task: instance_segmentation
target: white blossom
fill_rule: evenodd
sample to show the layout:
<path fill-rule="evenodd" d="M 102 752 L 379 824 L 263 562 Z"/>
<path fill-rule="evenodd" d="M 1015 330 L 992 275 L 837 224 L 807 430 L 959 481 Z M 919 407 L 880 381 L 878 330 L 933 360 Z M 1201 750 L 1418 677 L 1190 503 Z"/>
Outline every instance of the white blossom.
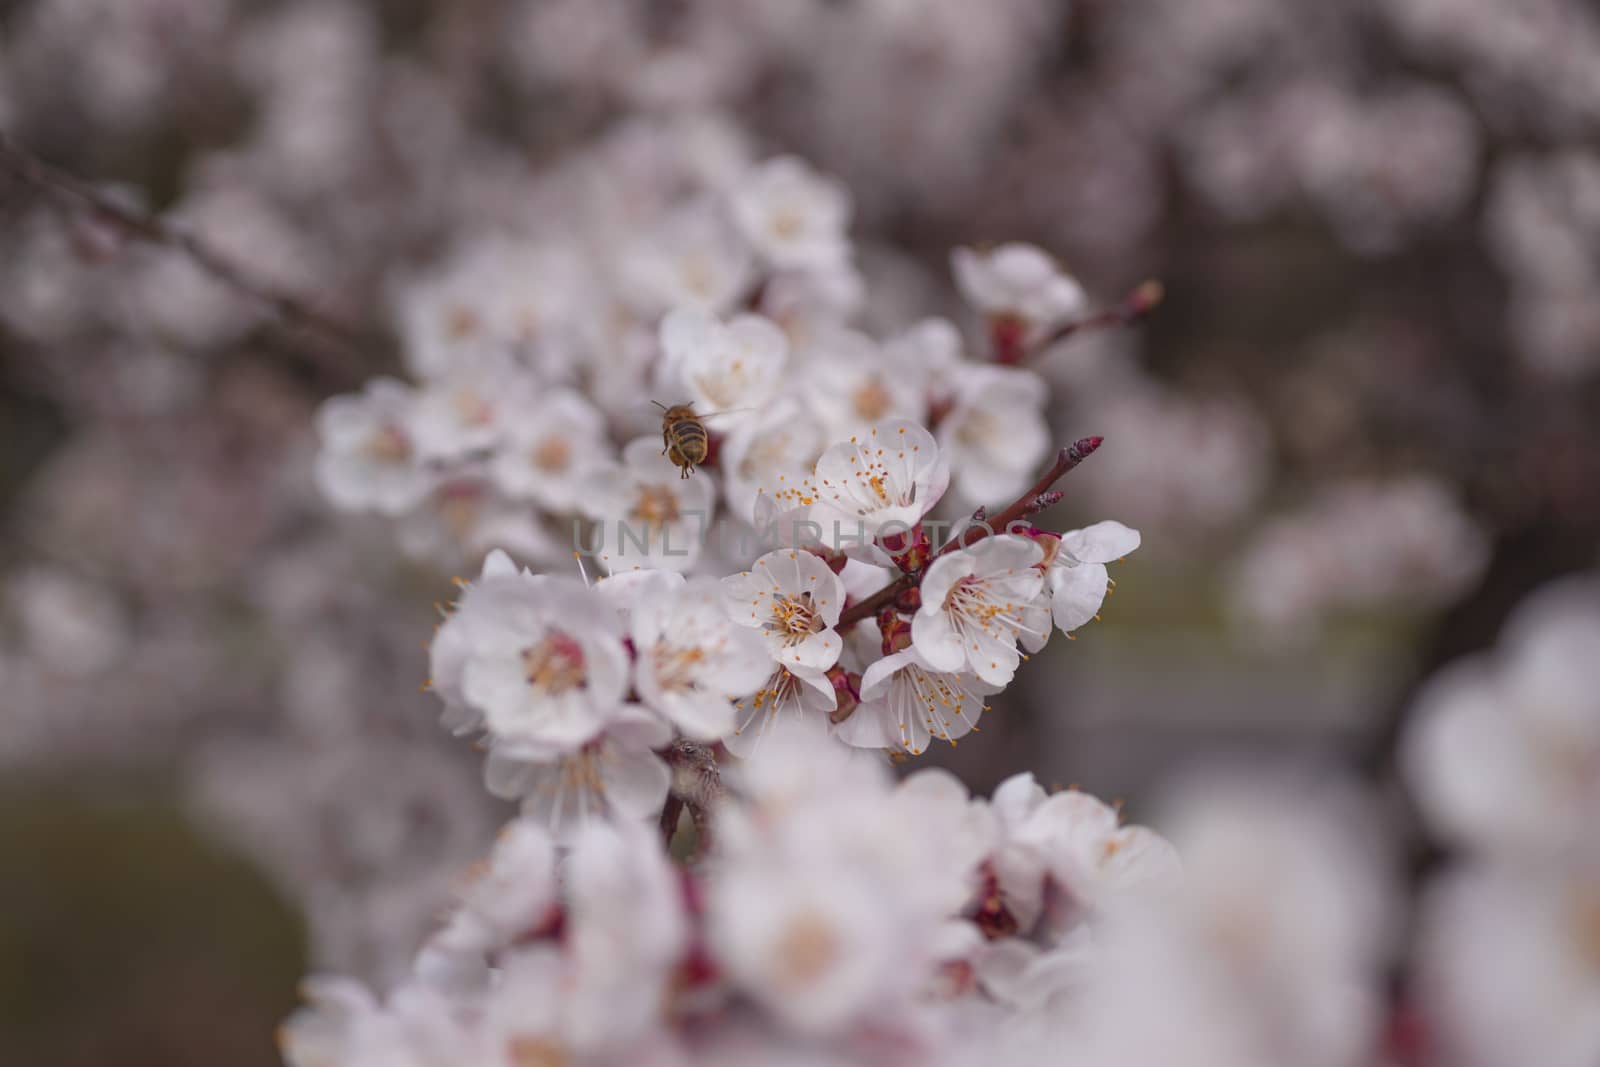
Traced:
<path fill-rule="evenodd" d="M 830 680 L 823 674 L 779 666 L 754 693 L 740 702 L 733 732 L 724 738 L 725 747 L 737 756 L 748 757 L 757 752 L 770 735 L 790 729 L 822 735 L 828 733 L 829 717 L 838 707 L 837 694 Z"/>
<path fill-rule="evenodd" d="M 1139 532 L 1118 522 L 1106 520 L 1079 530 L 1066 531 L 1058 537 L 1043 535 L 1038 540 L 1044 548 L 1045 585 L 1055 626 L 1065 633 L 1070 633 L 1097 617 L 1111 585 L 1106 564 L 1122 559 L 1137 548 L 1141 541 Z M 1024 637 L 1024 646 L 1036 651 L 1049 631 L 1046 627 L 1035 643 Z"/>
<path fill-rule="evenodd" d="M 777 157 L 754 168 L 739 181 L 731 193 L 732 216 L 746 238 L 771 265 L 782 269 L 828 269 L 849 259 L 850 247 L 846 233 L 850 217 L 850 194 L 836 181 L 820 176 L 796 157 Z"/>
<path fill-rule="evenodd" d="M 434 272 L 397 290 L 394 301 L 401 328 L 408 365 L 413 374 L 427 380 L 441 379 L 483 360 L 515 355 L 538 367 L 556 369 L 565 362 L 563 349 L 589 305 L 595 288 L 582 267 L 583 259 L 569 249 L 497 239 L 464 242 L 454 256 Z"/>
<path fill-rule="evenodd" d="M 1600 586 L 1588 578 L 1550 586 L 1517 612 L 1493 655 L 1457 663 L 1431 679 L 1418 698 L 1411 727 L 1401 743 L 1403 762 L 1424 813 L 1439 833 L 1453 842 L 1485 852 L 1515 856 L 1558 856 L 1593 839 L 1592 817 L 1600 804 Z"/>
<path fill-rule="evenodd" d="M 753 563 L 751 569 L 721 580 L 726 607 L 734 621 L 761 632 L 773 657 L 782 665 L 798 672 L 823 672 L 835 664 L 842 648 L 842 640 L 835 629 L 845 598 L 844 585 L 824 560 L 810 551 L 792 548 L 767 553 Z"/>
<path fill-rule="evenodd" d="M 931 434 L 917 424 L 903 419 L 888 419 L 847 441 L 830 446 L 817 461 L 812 478 L 798 486 L 777 488 L 772 494 L 780 505 L 810 507 L 810 518 L 821 526 L 823 542 L 842 549 L 845 537 L 870 543 L 880 532 L 903 533 L 921 520 L 942 496 L 949 482 L 949 467 Z"/>
<path fill-rule="evenodd" d="M 824 739 L 786 732 L 762 749 L 737 777 L 755 791 L 751 810 L 729 809 L 718 866 L 710 884 L 710 942 L 735 982 L 787 1027 L 806 1034 L 836 1033 L 854 1023 L 907 1009 L 932 960 L 923 936 L 935 926 L 942 910 L 962 898 L 971 851 L 949 850 L 943 816 L 957 817 L 965 808 L 965 791 L 951 781 L 926 779 L 891 792 L 881 769 L 858 763 Z"/>
<path fill-rule="evenodd" d="M 1326 1067 L 1349 1067 L 1374 1062 L 1380 1017 L 1376 989 L 1391 912 L 1381 839 L 1361 799 L 1337 784 L 1263 780 L 1248 771 L 1209 775 L 1176 793 L 1162 825 L 1183 861 L 1182 885 L 1152 898 L 1137 894 L 1106 914 L 1091 976 L 1074 1008 L 1085 1025 L 1077 1034 L 1084 1062 L 1105 1067 L 1183 1061 L 1219 1067 L 1297 1063 Z"/>
<path fill-rule="evenodd" d="M 660 718 L 635 706 L 625 706 L 608 721 L 602 731 L 573 751 L 554 747 L 545 752 L 525 747 L 514 756 L 498 748 L 490 752 L 484 771 L 489 792 L 510 799 L 521 799 L 524 817 L 547 829 L 558 841 L 569 842 L 591 819 L 644 820 L 660 812 L 670 784 L 670 769 L 654 751 L 670 743 L 673 732 Z"/>
<path fill-rule="evenodd" d="M 630 633 L 636 656 L 635 683 L 640 699 L 692 739 L 715 741 L 734 731 L 735 699 L 751 693 L 767 678 L 773 663 L 761 634 L 730 619 L 723 606 L 723 591 L 713 579 L 692 579 L 677 589 L 652 588 L 643 592 L 633 606 Z"/>
<path fill-rule="evenodd" d="M 915 646 L 880 658 L 861 675 L 860 704 L 849 718 L 838 726 L 837 736 L 855 747 L 900 749 L 913 755 L 921 755 L 933 738 L 952 742 L 972 731 L 987 705 L 983 699 L 999 689 L 972 675 L 936 670 L 926 660 Z"/>
<path fill-rule="evenodd" d="M 361 983 L 341 978 L 317 978 L 306 981 L 303 991 L 309 1003 L 294 1014 L 279 1031 L 279 1044 L 289 1067 L 319 1067 L 331 1063 L 353 1067 L 444 1067 L 472 1054 L 472 1035 L 446 1000 L 418 986 L 399 989 L 381 1005 Z"/>
<path fill-rule="evenodd" d="M 726 412 L 722 422 L 729 427 L 747 421 L 750 411 L 772 400 L 779 386 L 788 348 L 784 334 L 769 321 L 757 315 L 738 315 L 725 324 L 705 311 L 681 307 L 665 316 L 660 327 L 660 340 L 669 374 L 688 394 L 688 402 L 703 417 Z"/>
<path fill-rule="evenodd" d="M 751 419 L 731 428 L 723 442 L 720 463 L 723 474 L 724 494 L 730 509 L 741 518 L 756 525 L 758 532 L 763 532 L 763 525 L 757 518 L 757 499 L 765 489 L 769 494 L 785 484 L 800 485 L 809 473 L 829 440 L 820 421 L 795 398 L 783 396 L 767 407 L 758 419 Z"/>
<path fill-rule="evenodd" d="M 317 412 L 317 428 L 322 442 L 315 469 L 320 489 L 336 506 L 353 510 L 373 510 L 395 517 L 417 506 L 434 486 L 435 478 L 420 462 L 415 441 L 417 394 L 413 388 L 393 379 L 380 378 L 370 381 L 361 393 L 329 398 Z"/>
<path fill-rule="evenodd" d="M 505 431 L 503 447 L 496 452 L 489 469 L 498 488 L 509 496 L 528 499 L 555 511 L 578 511 L 601 468 L 612 460 L 612 449 L 602 415 L 580 393 L 558 388 L 535 398 L 526 408 L 519 409 Z"/>
<path fill-rule="evenodd" d="M 715 315 L 726 313 L 749 288 L 755 271 L 750 250 L 717 212 L 698 202 L 669 216 L 631 247 L 622 260 L 623 290 L 628 300 L 647 316 L 680 307 L 694 307 Z"/>
<path fill-rule="evenodd" d="M 1036 340 L 1084 312 L 1085 295 L 1078 283 L 1041 249 L 1025 243 L 1007 243 L 985 252 L 960 247 L 952 253 L 952 268 L 962 295 L 984 316 L 1014 320 L 1022 325 L 1027 339 Z"/>
<path fill-rule="evenodd" d="M 497 447 L 526 405 L 532 384 L 504 355 L 493 354 L 458 363 L 445 374 L 423 385 L 417 396 L 412 425 L 418 453 L 427 460 L 459 460 Z"/>
<path fill-rule="evenodd" d="M 1554 1067 L 1582 1067 L 1600 1057 L 1600 863 L 1588 859 L 1554 863 L 1488 862 L 1448 872 L 1424 891 L 1417 954 L 1419 1006 L 1428 1013 L 1437 1052 L 1463 1067 L 1498 1067 L 1503 1064 L 1536 1062 Z"/>
<path fill-rule="evenodd" d="M 660 438 L 638 438 L 624 447 L 620 462 L 599 474 L 592 487 L 587 509 L 599 520 L 597 547 L 601 563 L 612 573 L 636 566 L 686 571 L 699 559 L 714 506 L 714 489 L 708 477 L 681 478 L 679 469 L 663 455 Z"/>
<path fill-rule="evenodd" d="M 431 645 L 431 684 L 462 724 L 479 723 L 504 753 L 570 751 L 591 739 L 619 711 L 628 683 L 628 662 L 615 612 L 577 580 L 518 573 L 508 559 L 497 552 L 486 564 L 484 576 L 469 586 Z"/>
<path fill-rule="evenodd" d="M 973 506 L 1010 500 L 1027 488 L 1051 445 L 1050 431 L 1043 412 L 1050 393 L 1040 376 L 1020 368 L 993 365 L 964 367 L 950 382 L 955 404 L 939 425 L 938 438 L 943 454 L 949 457 L 953 491 L 963 504 Z"/>
<path fill-rule="evenodd" d="M 568 895 L 567 976 L 571 991 L 567 1024 L 581 1046 L 594 1048 L 615 1047 L 655 1030 L 672 971 L 683 950 L 687 931 L 679 896 L 677 873 L 658 843 L 656 827 L 591 822 L 574 845 L 566 871 Z"/>
<path fill-rule="evenodd" d="M 1021 659 L 1017 644 L 1030 619 L 1031 611 L 1042 592 L 1043 580 L 1038 568 L 1044 552 L 1034 540 L 1013 534 L 998 534 L 956 551 L 943 554 L 928 566 L 921 585 L 922 604 L 912 622 L 912 641 L 919 654 L 931 667 L 946 672 L 972 671 L 986 683 L 1001 687 L 1009 683 Z"/>
<path fill-rule="evenodd" d="M 853 330 L 829 329 L 812 339 L 804 351 L 806 372 L 803 382 L 805 401 L 826 428 L 831 441 L 865 432 L 884 418 L 899 417 L 921 424 L 926 420 L 928 407 L 925 375 L 919 363 L 909 360 L 893 361 L 869 336 Z"/>

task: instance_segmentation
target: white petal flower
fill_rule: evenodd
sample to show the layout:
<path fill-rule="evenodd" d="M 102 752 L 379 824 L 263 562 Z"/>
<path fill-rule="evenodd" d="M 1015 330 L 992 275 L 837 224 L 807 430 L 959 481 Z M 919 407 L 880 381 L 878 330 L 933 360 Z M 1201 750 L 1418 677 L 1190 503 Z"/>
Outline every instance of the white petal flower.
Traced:
<path fill-rule="evenodd" d="M 891 926 L 885 923 L 878 887 L 870 876 L 839 863 L 817 862 L 787 865 L 752 863 L 736 865 L 719 874 L 712 891 L 710 935 L 718 957 L 734 980 L 784 1024 L 798 1031 L 821 1034 L 838 1030 L 864 1015 L 893 983 L 892 974 L 906 962 Z"/>
<path fill-rule="evenodd" d="M 1035 855 L 1057 888 L 1066 892 L 1069 921 L 1103 901 L 1107 894 L 1122 891 L 1146 881 L 1171 886 L 1177 882 L 1180 870 L 1175 852 L 1164 839 L 1143 827 L 1121 826 L 1117 811 L 1097 798 L 1075 790 L 1067 790 L 1045 798 L 1010 835 L 1011 841 Z"/>
<path fill-rule="evenodd" d="M 746 174 L 732 191 L 732 216 L 749 242 L 773 266 L 784 269 L 826 269 L 849 259 L 850 247 L 847 233 L 850 217 L 850 197 L 840 183 L 817 174 L 801 160 L 793 157 L 778 157 L 759 165 Z"/>
<path fill-rule="evenodd" d="M 414 422 L 417 451 L 423 458 L 438 460 L 458 460 L 493 448 L 502 440 L 530 393 L 532 382 L 507 359 L 496 352 L 454 367 L 448 374 L 425 384 L 418 396 Z"/>
<path fill-rule="evenodd" d="M 1023 935 L 1035 929 L 1049 899 L 1054 912 L 1050 929 L 1037 932 L 1062 938 L 1110 899 L 1145 884 L 1171 887 L 1180 876 L 1176 854 L 1165 840 L 1143 827 L 1122 826 L 1116 810 L 1093 797 L 1075 790 L 1047 794 L 1029 773 L 1009 777 L 994 793 L 991 803 L 996 825 L 995 846 L 988 860 L 1000 902 Z"/>
<path fill-rule="evenodd" d="M 1600 1059 L 1600 865 L 1501 863 L 1476 864 L 1447 873 L 1424 892 L 1418 944 L 1418 992 L 1441 1062 L 1480 1067 L 1532 1062 L 1553 1067 L 1583 1067 Z"/>
<path fill-rule="evenodd" d="M 823 331 L 803 350 L 805 371 L 803 386 L 806 403 L 825 426 L 831 441 L 862 433 L 885 418 L 898 417 L 922 424 L 928 412 L 926 378 L 919 363 L 891 360 L 870 337 L 853 330 L 835 328 Z"/>
<path fill-rule="evenodd" d="M 570 1061 L 577 1053 L 566 1023 L 565 1010 L 570 993 L 565 977 L 565 964 L 559 949 L 551 944 L 537 943 L 505 953 L 497 963 L 498 978 L 484 1006 L 481 1025 L 486 1056 L 485 1067 L 517 1067 L 522 1063 L 559 1064 Z"/>
<path fill-rule="evenodd" d="M 735 755 L 748 758 L 756 753 L 770 735 L 791 727 L 821 736 L 828 732 L 830 715 L 838 706 L 836 690 L 826 676 L 806 671 L 792 671 L 780 665 L 753 695 L 740 702 L 734 732 L 724 738 L 724 745 Z"/>
<path fill-rule="evenodd" d="M 970 670 L 991 685 L 1004 686 L 1010 682 L 1021 659 L 1016 642 L 1033 620 L 1032 610 L 1042 594 L 1043 580 L 1037 566 L 1043 558 L 1043 549 L 1030 538 L 1002 533 L 941 556 L 926 569 L 921 588 L 922 605 L 912 621 L 912 638 L 915 648 L 933 668 L 948 672 Z"/>
<path fill-rule="evenodd" d="M 636 655 L 635 672 L 636 687 L 641 700 L 669 720 L 689 738 L 704 741 L 717 740 L 733 732 L 736 716 L 734 700 L 754 692 L 770 674 L 772 659 L 760 634 L 731 620 L 724 609 L 722 590 L 714 579 L 692 579 L 676 590 L 652 589 L 640 596 L 633 609 L 631 634 Z"/>
<path fill-rule="evenodd" d="M 592 310 L 598 287 L 588 275 L 584 257 L 569 248 L 480 238 L 467 243 L 435 273 L 401 289 L 395 301 L 409 369 L 419 378 L 436 381 L 488 358 L 516 355 L 534 367 L 549 371 L 563 371 L 569 337 Z"/>
<path fill-rule="evenodd" d="M 947 319 L 931 317 L 919 321 L 883 342 L 882 349 L 885 360 L 900 373 L 914 374 L 924 385 L 928 403 L 953 404 L 956 399 L 956 380 L 971 364 L 963 358 L 964 343 L 960 331 Z"/>
<path fill-rule="evenodd" d="M 496 453 L 489 469 L 499 490 L 515 498 L 530 499 L 541 506 L 556 511 L 576 511 L 591 489 L 591 481 L 611 459 L 611 448 L 603 416 L 582 395 L 567 389 L 556 389 L 540 395 L 507 426 L 503 445 Z"/>
<path fill-rule="evenodd" d="M 751 420 L 755 410 L 769 402 L 776 394 L 788 354 L 788 342 L 781 330 L 764 317 L 748 314 L 736 316 L 724 324 L 706 311 L 680 307 L 663 318 L 659 329 L 667 376 L 681 383 L 691 405 L 703 418 L 720 412 L 719 425 L 730 428 Z"/>
<path fill-rule="evenodd" d="M 501 833 L 487 862 L 458 893 L 463 910 L 484 925 L 488 936 L 496 944 L 509 943 L 538 926 L 556 902 L 557 888 L 554 843 L 545 828 L 529 820 L 519 819 L 508 824 Z"/>
<path fill-rule="evenodd" d="M 824 336 L 855 318 L 861 310 L 865 299 L 865 282 L 859 270 L 850 262 L 843 261 L 826 267 L 801 270 L 786 269 L 768 279 L 761 290 L 760 311 L 783 330 L 796 351 L 808 347 Z"/>
<path fill-rule="evenodd" d="M 1116 521 L 1106 520 L 1083 529 L 1064 532 L 1059 539 L 1043 538 L 1046 549 L 1046 581 L 1055 626 L 1068 634 L 1095 618 L 1100 611 L 1109 587 L 1109 577 L 1105 564 L 1122 558 L 1139 547 L 1139 532 Z"/>
<path fill-rule="evenodd" d="M 288 1067 L 322 1067 L 327 1064 L 356 1065 L 390 1064 L 394 1067 L 433 1067 L 472 1060 L 472 1037 L 453 1010 L 451 1002 L 418 985 L 399 987 L 382 1006 L 360 983 L 348 979 L 316 978 L 304 983 L 308 1005 L 295 1013 L 280 1030 L 279 1042 Z"/>
<path fill-rule="evenodd" d="M 1091 980 L 1075 990 L 1072 1005 L 1083 1024 L 1077 1031 L 1085 1063 L 1100 1067 L 1173 1061 L 1228 1067 L 1265 1067 L 1290 1063 L 1319 1067 L 1346 1067 L 1380 1061 L 1381 974 L 1389 958 L 1386 881 L 1381 877 L 1382 836 L 1375 821 L 1300 776 L 1266 787 L 1236 770 L 1174 799 L 1173 818 L 1162 823 L 1185 862 L 1181 888 L 1148 898 L 1140 892 L 1106 912 L 1094 928 L 1096 947 Z"/>
<path fill-rule="evenodd" d="M 624 633 L 631 633 L 633 607 L 641 598 L 658 593 L 670 593 L 682 587 L 686 580 L 679 572 L 658 570 L 634 570 L 605 576 L 595 583 L 594 590 L 610 603 L 618 614 Z"/>
<path fill-rule="evenodd" d="M 1457 844 L 1498 855 L 1557 857 L 1593 839 L 1593 816 L 1600 806 L 1600 585 L 1590 579 L 1557 584 L 1537 594 L 1514 616 L 1495 654 L 1455 664 L 1431 679 L 1421 694 L 1401 750 L 1404 765 L 1423 811 L 1437 831 Z"/>
<path fill-rule="evenodd" d="M 938 439 L 944 454 L 949 457 L 953 487 L 960 502 L 969 507 L 1013 499 L 1030 485 L 1034 473 L 1051 446 L 1050 431 L 1043 412 L 1050 390 L 1037 374 L 1015 367 L 980 365 L 964 367 L 950 381 L 955 404 L 939 425 Z"/>
<path fill-rule="evenodd" d="M 786 667 L 813 672 L 825 671 L 837 662 L 843 643 L 835 628 L 846 597 L 840 579 L 820 557 L 806 550 L 790 548 L 767 553 L 754 562 L 750 570 L 720 580 L 726 605 L 734 621 L 762 632 L 772 656 Z"/>
<path fill-rule="evenodd" d="M 982 849 L 965 831 L 966 793 L 951 777 L 935 771 L 892 789 L 880 760 L 864 760 L 816 733 L 800 733 L 783 727 L 748 761 L 731 769 L 726 780 L 736 800 L 720 812 L 714 866 L 708 866 L 707 931 L 710 946 L 736 989 L 759 1004 L 783 1027 L 809 1035 L 846 1036 L 858 1022 L 911 1016 L 916 994 L 927 985 L 935 962 L 932 939 L 949 909 L 960 906 L 969 868 Z"/>
<path fill-rule="evenodd" d="M 658 1028 L 672 970 L 684 951 L 687 932 L 679 888 L 679 873 L 663 852 L 656 827 L 593 820 L 577 838 L 565 870 L 568 894 L 568 920 L 564 947 L 568 958 L 566 1027 L 580 1048 L 604 1049 L 631 1043 Z"/>
<path fill-rule="evenodd" d="M 621 262 L 622 290 L 626 298 L 643 316 L 652 318 L 676 307 L 693 307 L 714 314 L 724 314 L 750 286 L 754 269 L 750 251 L 719 213 L 697 203 L 668 217 L 628 249 Z"/>
<path fill-rule="evenodd" d="M 756 417 L 731 428 L 723 443 L 719 461 L 723 474 L 725 495 L 729 509 L 747 522 L 755 522 L 759 531 L 762 526 L 756 515 L 756 501 L 766 490 L 768 503 L 772 503 L 770 493 L 789 485 L 802 485 L 828 441 L 820 421 L 796 400 L 789 397 L 781 397 Z"/>
<path fill-rule="evenodd" d="M 486 765 L 486 780 L 490 793 L 510 799 L 521 798 L 524 818 L 545 827 L 558 842 L 569 843 L 590 819 L 643 820 L 658 814 L 666 798 L 672 776 L 669 768 L 653 750 L 669 744 L 673 734 L 662 720 L 638 707 L 624 707 L 606 725 L 604 731 L 574 751 L 551 750 L 548 754 L 525 752 L 520 758 L 492 749 Z"/>
<path fill-rule="evenodd" d="M 510 564 L 501 554 L 490 572 L 467 588 L 455 610 L 436 635 L 431 650 L 432 684 L 446 702 L 474 713 L 495 744 L 511 754 L 520 751 L 572 750 L 594 737 L 617 712 L 627 688 L 628 662 L 615 613 L 595 594 L 574 580 L 502 572 Z"/>
<path fill-rule="evenodd" d="M 837 727 L 836 736 L 853 746 L 868 748 L 894 748 L 916 755 L 924 751 L 933 737 L 950 742 L 972 731 L 985 708 L 984 697 L 1000 689 L 972 675 L 935 670 L 914 647 L 879 659 L 863 673 L 860 688 L 861 702 L 852 715 Z"/>
<path fill-rule="evenodd" d="M 1031 341 L 1080 315 L 1085 307 L 1085 295 L 1078 283 L 1063 271 L 1050 256 L 1037 247 L 1022 243 L 1007 243 L 987 253 L 961 247 L 952 253 L 952 265 L 957 284 L 965 298 L 981 313 L 991 318 L 1006 317 L 1019 321 Z"/>
<path fill-rule="evenodd" d="M 418 393 L 413 388 L 390 378 L 377 378 L 368 383 L 361 394 L 337 396 L 326 401 L 316 415 L 321 446 L 316 463 L 316 477 L 321 490 L 335 506 L 351 510 L 372 510 L 395 517 L 419 505 L 436 483 L 436 479 L 420 462 L 414 436 Z"/>
<path fill-rule="evenodd" d="M 614 572 L 639 567 L 686 571 L 699 558 L 712 515 L 715 490 L 710 479 L 698 475 L 686 479 L 662 453 L 659 438 L 638 438 L 623 448 L 621 463 L 605 471 L 594 484 L 590 502 L 591 513 L 600 521 L 594 548 L 607 570 Z"/>
<path fill-rule="evenodd" d="M 931 434 L 914 422 L 891 418 L 842 443 L 831 446 L 818 459 L 812 479 L 799 486 L 779 489 L 772 494 L 781 506 L 811 506 L 811 518 L 821 526 L 824 544 L 843 549 L 847 542 L 863 547 L 883 532 L 903 532 L 916 524 L 941 498 L 949 482 L 949 468 Z"/>

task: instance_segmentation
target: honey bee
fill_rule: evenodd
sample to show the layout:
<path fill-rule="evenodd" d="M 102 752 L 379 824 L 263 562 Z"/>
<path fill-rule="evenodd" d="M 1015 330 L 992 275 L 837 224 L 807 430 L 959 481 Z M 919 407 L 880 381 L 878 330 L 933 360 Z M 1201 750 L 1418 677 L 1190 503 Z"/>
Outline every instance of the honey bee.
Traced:
<path fill-rule="evenodd" d="M 680 478 L 686 479 L 691 476 L 697 464 L 704 463 L 708 453 L 708 433 L 700 417 L 695 414 L 690 404 L 679 404 L 668 407 L 652 400 L 663 411 L 662 426 L 664 446 L 662 452 L 680 471 Z"/>
<path fill-rule="evenodd" d="M 651 402 L 663 411 L 663 454 L 680 469 L 680 477 L 685 479 L 691 476 L 696 466 L 705 462 L 709 452 L 709 437 L 703 420 L 725 415 L 736 414 L 752 410 L 748 408 L 737 408 L 697 415 L 689 403 L 667 406 L 657 401 Z"/>

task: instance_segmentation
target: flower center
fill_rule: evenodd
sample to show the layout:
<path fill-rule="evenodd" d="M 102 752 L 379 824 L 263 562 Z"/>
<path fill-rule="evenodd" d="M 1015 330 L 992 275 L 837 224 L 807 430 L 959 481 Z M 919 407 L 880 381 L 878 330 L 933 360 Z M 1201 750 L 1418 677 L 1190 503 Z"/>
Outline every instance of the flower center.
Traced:
<path fill-rule="evenodd" d="M 852 399 L 855 412 L 858 417 L 866 421 L 875 422 L 887 415 L 892 403 L 892 396 L 879 379 L 873 378 L 856 391 Z"/>
<path fill-rule="evenodd" d="M 569 1062 L 566 1052 L 560 1045 L 546 1038 L 538 1036 L 518 1036 L 510 1039 L 506 1045 L 507 1061 L 514 1067 L 565 1067 Z"/>
<path fill-rule="evenodd" d="M 551 695 L 563 693 L 583 686 L 586 681 L 585 660 L 581 646 L 566 634 L 553 631 L 545 637 L 522 652 L 524 675 L 529 685 Z"/>
<path fill-rule="evenodd" d="M 446 316 L 445 331 L 448 338 L 453 341 L 460 341 L 470 338 L 479 331 L 481 324 L 478 314 L 471 308 L 458 306 L 449 310 Z"/>
<path fill-rule="evenodd" d="M 571 445 L 562 437 L 554 435 L 542 439 L 531 453 L 531 461 L 535 467 L 545 472 L 554 473 L 565 469 L 569 464 L 571 457 Z"/>
<path fill-rule="evenodd" d="M 770 616 L 764 627 L 767 631 L 779 634 L 786 644 L 796 644 L 825 629 L 823 622 L 816 612 L 811 592 L 803 592 L 795 596 L 777 594 L 772 597 Z"/>
<path fill-rule="evenodd" d="M 706 650 L 699 646 L 677 646 L 664 641 L 657 643 L 654 656 L 658 681 L 664 688 L 673 689 L 686 688 L 694 684 L 696 669 L 706 658 Z"/>
<path fill-rule="evenodd" d="M 1013 611 L 1016 605 L 996 602 L 990 596 L 983 579 L 973 576 L 966 576 L 957 581 L 946 596 L 943 609 L 949 613 L 959 615 L 985 626 L 997 617 Z"/>
<path fill-rule="evenodd" d="M 495 408 L 475 389 L 462 389 L 455 392 L 452 398 L 454 408 L 457 418 L 464 424 L 470 426 L 486 426 L 493 422 Z"/>
<path fill-rule="evenodd" d="M 803 229 L 803 218 L 801 213 L 789 207 L 783 207 L 774 213 L 771 219 L 771 231 L 773 235 L 783 240 L 791 240 L 799 236 Z"/>
<path fill-rule="evenodd" d="M 598 745 L 591 743 L 577 753 L 562 760 L 560 764 L 559 783 L 558 790 L 564 793 L 578 791 L 600 796 L 606 791 L 601 773 L 601 760 Z"/>
<path fill-rule="evenodd" d="M 391 424 L 381 427 L 370 436 L 365 444 L 364 451 L 368 458 L 377 463 L 397 465 L 408 463 L 412 455 L 412 446 L 409 438 L 403 430 Z"/>
<path fill-rule="evenodd" d="M 632 518 L 647 524 L 653 528 L 677 520 L 680 516 L 676 493 L 670 488 L 657 485 L 644 485 L 639 488 L 635 504 L 631 514 Z"/>
<path fill-rule="evenodd" d="M 704 298 L 711 296 L 714 288 L 715 275 L 710 263 L 705 256 L 696 254 L 688 257 L 681 263 L 685 288 L 690 292 Z"/>
<path fill-rule="evenodd" d="M 813 913 L 801 913 L 792 919 L 779 939 L 776 948 L 779 959 L 779 985 L 793 989 L 810 986 L 823 977 L 839 957 L 839 940 L 832 927 L 824 918 Z"/>
<path fill-rule="evenodd" d="M 969 412 L 956 429 L 955 438 L 963 444 L 970 446 L 982 445 L 1001 436 L 997 422 L 988 412 L 974 410 Z"/>
<path fill-rule="evenodd" d="M 743 384 L 742 366 L 736 362 L 728 374 L 724 375 L 705 374 L 696 377 L 695 383 L 703 394 L 715 408 L 721 409 L 731 407 L 737 399 L 739 386 Z"/>

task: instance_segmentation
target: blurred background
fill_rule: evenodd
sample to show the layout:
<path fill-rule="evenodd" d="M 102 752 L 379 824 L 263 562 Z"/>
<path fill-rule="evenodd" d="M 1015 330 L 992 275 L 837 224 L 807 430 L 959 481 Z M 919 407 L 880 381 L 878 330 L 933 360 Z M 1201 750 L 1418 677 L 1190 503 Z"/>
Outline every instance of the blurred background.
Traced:
<path fill-rule="evenodd" d="M 468 234 L 542 235 L 575 203 L 624 232 L 663 176 L 791 151 L 851 189 L 869 327 L 886 331 L 929 313 L 961 318 L 946 259 L 953 245 L 1028 240 L 1056 254 L 1102 306 L 1148 277 L 1165 282 L 1167 303 L 1138 328 L 1075 338 L 1042 360 L 1059 438 L 1104 434 L 1108 444 L 1063 484 L 1062 524 L 1117 518 L 1144 532 L 1098 622 L 1036 658 L 971 741 L 934 755 L 982 791 L 1019 768 L 1141 805 L 1156 781 L 1206 756 L 1352 762 L 1388 792 L 1396 740 L 1419 682 L 1454 657 L 1489 646 L 1514 606 L 1552 578 L 1592 570 L 1600 543 L 1600 15 L 1586 0 L 1078 0 L 371 0 L 8 0 L 0 5 L 0 131 L 113 202 L 179 222 L 252 279 L 303 296 L 352 336 L 293 328 L 168 249 L 48 188 L 8 149 L 0 174 L 0 1053 L 7 1063 L 125 1065 L 277 1062 L 268 1039 L 306 969 L 328 967 L 381 979 L 403 965 L 455 877 L 508 813 L 481 788 L 477 755 L 439 729 L 423 651 L 454 574 L 472 574 L 488 533 L 341 515 L 321 499 L 312 478 L 317 404 L 378 374 L 402 374 L 403 296 Z"/>

